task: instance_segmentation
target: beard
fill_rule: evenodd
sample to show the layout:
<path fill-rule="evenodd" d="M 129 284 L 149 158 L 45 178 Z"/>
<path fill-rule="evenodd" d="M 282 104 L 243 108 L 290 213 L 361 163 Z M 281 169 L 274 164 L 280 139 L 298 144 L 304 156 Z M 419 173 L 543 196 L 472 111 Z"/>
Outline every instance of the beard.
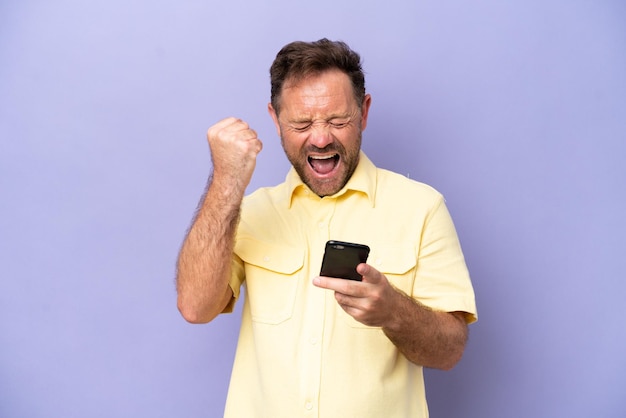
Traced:
<path fill-rule="evenodd" d="M 285 141 L 283 135 L 281 135 L 281 143 L 288 159 L 304 184 L 308 186 L 314 193 L 321 197 L 332 195 L 340 191 L 350 179 L 358 165 L 362 138 L 362 133 L 359 131 L 355 140 L 348 149 L 342 143 L 336 140 L 322 149 L 311 145 L 306 145 L 294 152 L 290 152 L 285 146 Z M 319 178 L 315 176 L 313 167 L 310 158 L 308 157 L 310 153 L 322 153 L 335 154 L 335 165 L 338 166 L 338 170 L 332 177 L 324 178 Z"/>

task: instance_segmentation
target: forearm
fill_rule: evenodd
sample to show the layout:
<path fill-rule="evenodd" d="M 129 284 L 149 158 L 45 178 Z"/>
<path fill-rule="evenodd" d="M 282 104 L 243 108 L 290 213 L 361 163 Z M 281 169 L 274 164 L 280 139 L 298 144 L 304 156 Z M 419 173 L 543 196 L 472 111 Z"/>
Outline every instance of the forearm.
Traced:
<path fill-rule="evenodd" d="M 178 258 L 177 275 L 178 308 L 185 319 L 193 323 L 202 323 L 209 322 L 222 311 L 232 296 L 228 283 L 235 235 L 239 217 L 240 206 L 243 193 L 209 180 L 209 185 L 202 199 L 191 227 L 184 241 Z"/>
<path fill-rule="evenodd" d="M 416 301 L 405 294 L 397 291 L 397 301 L 394 305 L 394 312 L 388 324 L 382 328 L 387 336 L 409 360 L 422 366 L 446 370 L 451 369 L 460 360 L 464 350 L 468 335 L 468 330 L 462 313 L 452 313 L 435 311 Z"/>

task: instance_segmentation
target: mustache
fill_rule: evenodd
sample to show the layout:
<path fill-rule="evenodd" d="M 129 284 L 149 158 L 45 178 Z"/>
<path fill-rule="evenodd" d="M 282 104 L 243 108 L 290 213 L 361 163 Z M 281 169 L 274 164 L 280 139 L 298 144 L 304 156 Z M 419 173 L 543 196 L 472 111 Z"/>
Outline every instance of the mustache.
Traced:
<path fill-rule="evenodd" d="M 304 153 L 310 153 L 308 152 L 319 153 L 325 153 L 332 152 L 336 153 L 341 154 L 345 152 L 345 148 L 339 143 L 333 142 L 322 148 L 320 148 L 314 145 L 309 145 L 305 148 L 303 150 Z"/>

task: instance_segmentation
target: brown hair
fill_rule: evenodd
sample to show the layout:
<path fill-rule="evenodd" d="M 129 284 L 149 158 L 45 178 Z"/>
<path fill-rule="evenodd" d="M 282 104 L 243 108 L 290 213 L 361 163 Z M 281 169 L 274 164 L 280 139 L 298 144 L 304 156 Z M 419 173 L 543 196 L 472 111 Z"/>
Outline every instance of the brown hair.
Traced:
<path fill-rule="evenodd" d="M 356 102 L 361 107 L 365 94 L 365 79 L 359 54 L 350 49 L 346 43 L 339 41 L 332 41 L 324 38 L 314 42 L 306 42 L 298 41 L 287 44 L 279 51 L 270 69 L 271 87 L 271 104 L 278 115 L 280 108 L 280 98 L 285 80 L 297 81 L 310 75 L 319 74 L 328 70 L 337 69 L 347 74 L 351 81 Z"/>

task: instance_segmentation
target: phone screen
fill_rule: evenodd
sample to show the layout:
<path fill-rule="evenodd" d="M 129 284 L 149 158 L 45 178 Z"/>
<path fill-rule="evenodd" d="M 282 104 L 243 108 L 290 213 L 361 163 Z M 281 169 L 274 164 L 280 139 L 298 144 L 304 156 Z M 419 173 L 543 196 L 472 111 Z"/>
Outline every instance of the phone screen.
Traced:
<path fill-rule="evenodd" d="M 366 245 L 340 241 L 331 240 L 326 243 L 324 256 L 320 273 L 321 276 L 340 278 L 352 280 L 361 281 L 362 279 L 361 275 L 357 273 L 356 268 L 360 263 L 365 263 L 369 254 L 370 249 Z"/>

